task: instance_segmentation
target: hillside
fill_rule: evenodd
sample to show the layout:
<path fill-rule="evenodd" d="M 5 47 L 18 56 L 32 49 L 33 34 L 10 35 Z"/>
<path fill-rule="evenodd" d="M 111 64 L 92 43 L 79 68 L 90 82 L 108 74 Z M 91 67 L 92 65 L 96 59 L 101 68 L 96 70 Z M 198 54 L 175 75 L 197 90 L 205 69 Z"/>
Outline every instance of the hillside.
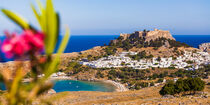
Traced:
<path fill-rule="evenodd" d="M 169 31 L 165 31 L 156 29 L 153 31 L 145 31 L 147 30 L 141 31 L 137 31 L 133 33 L 129 34 L 121 34 L 120 37 L 115 40 L 110 41 L 110 44 L 107 46 L 97 46 L 88 50 L 79 52 L 62 54 L 61 59 L 60 69 L 66 69 L 68 65 L 68 63 L 72 60 L 77 60 L 85 58 L 88 58 L 90 61 L 99 59 L 99 58 L 120 53 L 124 51 L 142 52 L 145 51 L 147 56 L 151 55 L 155 57 L 166 57 L 177 56 L 183 53 L 183 51 L 191 51 L 198 50 L 198 49 L 190 47 L 187 44 L 176 41 L 172 36 Z M 4 63 L 0 64 L 0 71 L 5 70 L 7 69 L 12 70 L 16 67 L 14 67 L 14 62 L 7 62 L 9 63 Z M 29 71 L 28 66 L 29 68 L 28 62 L 26 62 L 25 66 L 27 73 Z"/>
<path fill-rule="evenodd" d="M 109 46 L 117 48 L 123 48 L 125 50 L 129 50 L 134 47 L 139 48 L 155 47 L 157 50 L 160 47 L 172 48 L 175 47 L 190 47 L 190 46 L 184 43 L 179 42 L 174 39 L 176 38 L 173 38 L 169 31 L 165 31 L 156 29 L 153 31 L 145 31 L 147 30 L 141 31 L 137 31 L 133 33 L 129 34 L 121 34 L 120 37 L 115 40 L 112 40 L 109 45 Z"/>
<path fill-rule="evenodd" d="M 168 98 L 164 98 L 158 94 L 160 89 L 161 89 L 161 86 L 157 87 L 151 87 L 142 89 L 137 91 L 117 92 L 111 92 L 113 93 L 105 92 L 66 92 L 50 95 L 40 97 L 41 100 L 44 100 L 49 101 L 56 105 L 58 104 L 69 105 L 69 104 L 74 105 L 121 105 L 159 105 L 199 105 L 201 104 L 206 105 L 210 104 L 210 97 L 203 97 L 198 95 L 198 96 L 191 97 L 193 96 L 178 97 Z M 209 85 L 205 88 L 204 92 L 208 94 L 208 96 L 209 96 L 210 91 L 210 87 Z"/>
<path fill-rule="evenodd" d="M 87 58 L 90 60 L 96 60 L 99 58 L 111 55 L 115 55 L 119 53 L 128 51 L 139 52 L 145 51 L 148 54 L 146 55 L 151 55 L 155 57 L 166 57 L 177 56 L 183 53 L 183 51 L 191 51 L 198 50 L 198 49 L 190 47 L 190 46 L 184 43 L 176 41 L 170 33 L 171 32 L 167 31 L 155 29 L 154 31 L 146 31 L 148 30 L 141 31 L 137 31 L 133 33 L 129 34 L 120 34 L 120 35 L 117 39 L 113 40 L 110 41 L 109 45 L 105 46 L 95 47 L 89 50 L 81 52 L 81 58 Z"/>

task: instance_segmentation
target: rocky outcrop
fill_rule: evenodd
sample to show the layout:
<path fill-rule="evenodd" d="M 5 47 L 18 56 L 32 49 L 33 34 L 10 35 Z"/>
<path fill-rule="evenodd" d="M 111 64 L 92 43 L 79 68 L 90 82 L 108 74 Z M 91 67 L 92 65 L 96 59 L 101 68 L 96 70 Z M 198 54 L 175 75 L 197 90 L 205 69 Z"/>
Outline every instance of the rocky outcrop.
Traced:
<path fill-rule="evenodd" d="M 57 92 L 53 89 L 49 89 L 51 90 L 48 90 L 47 94 L 55 94 Z"/>
<path fill-rule="evenodd" d="M 122 36 L 124 40 L 128 38 L 135 38 L 139 37 L 144 38 L 146 42 L 149 42 L 150 40 L 154 40 L 158 38 L 164 38 L 168 39 L 175 40 L 175 38 L 173 38 L 169 31 L 167 31 L 155 29 L 154 31 L 137 31 L 131 34 L 120 34 L 120 36 Z"/>
<path fill-rule="evenodd" d="M 199 49 L 205 52 L 206 52 L 210 53 L 210 43 L 204 43 L 200 45 L 199 44 Z"/>

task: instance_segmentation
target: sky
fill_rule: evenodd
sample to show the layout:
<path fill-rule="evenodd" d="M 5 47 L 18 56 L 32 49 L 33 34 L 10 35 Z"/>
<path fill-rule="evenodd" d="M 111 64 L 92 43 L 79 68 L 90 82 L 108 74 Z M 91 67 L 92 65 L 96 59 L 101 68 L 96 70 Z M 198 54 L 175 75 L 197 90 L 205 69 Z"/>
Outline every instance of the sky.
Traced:
<path fill-rule="evenodd" d="M 210 0 L 54 0 L 54 4 L 56 9 L 59 13 L 61 17 L 61 25 L 62 27 L 61 32 L 64 32 L 63 26 L 67 25 L 70 27 L 72 35 L 118 35 L 121 33 L 130 33 L 134 31 L 140 31 L 144 29 L 152 30 L 156 28 L 164 30 L 169 30 L 174 35 L 210 35 Z M 0 0 L 0 8 L 5 8 L 13 11 L 20 14 L 20 15 L 28 20 L 34 27 L 39 27 L 37 22 L 30 7 L 30 3 L 36 4 L 35 0 Z M 0 12 L 0 35 L 3 35 L 4 30 L 15 31 L 20 31 L 21 29 L 16 25 L 8 19 Z M 44 0 L 41 1 L 44 3 Z"/>

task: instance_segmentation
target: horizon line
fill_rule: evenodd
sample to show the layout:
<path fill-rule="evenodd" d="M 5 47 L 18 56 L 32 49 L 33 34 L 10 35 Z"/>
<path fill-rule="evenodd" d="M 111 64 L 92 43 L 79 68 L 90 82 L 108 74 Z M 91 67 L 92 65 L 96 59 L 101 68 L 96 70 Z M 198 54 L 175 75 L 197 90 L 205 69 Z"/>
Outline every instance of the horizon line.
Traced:
<path fill-rule="evenodd" d="M 98 34 L 91 34 L 93 35 L 89 34 L 82 34 L 84 35 L 80 34 L 72 34 L 69 36 L 120 36 L 116 34 L 100 34 L 102 35 Z M 193 35 L 187 34 L 171 34 L 172 36 L 176 35 L 174 36 L 185 36 L 183 35 L 188 36 L 188 35 L 191 36 L 198 36 L 200 35 L 192 34 Z M 202 36 L 208 36 L 209 35 L 210 37 L 210 34 L 199 34 Z M 0 35 L 0 37 L 4 37 L 6 35 Z M 60 36 L 63 36 L 61 33 Z"/>
<path fill-rule="evenodd" d="M 72 34 L 71 36 L 100 36 L 100 34 L 93 34 L 93 35 L 90 34 L 84 34 L 84 35 L 81 34 Z M 113 34 L 113 35 L 110 34 L 101 34 L 101 37 L 103 35 L 103 36 L 120 36 L 116 34 Z M 190 34 L 172 34 L 172 35 L 190 35 Z M 203 36 L 205 35 L 210 35 L 210 34 L 199 34 Z M 192 35 L 196 35 L 196 34 L 192 34 Z M 198 35 L 198 34 L 197 34 Z"/>

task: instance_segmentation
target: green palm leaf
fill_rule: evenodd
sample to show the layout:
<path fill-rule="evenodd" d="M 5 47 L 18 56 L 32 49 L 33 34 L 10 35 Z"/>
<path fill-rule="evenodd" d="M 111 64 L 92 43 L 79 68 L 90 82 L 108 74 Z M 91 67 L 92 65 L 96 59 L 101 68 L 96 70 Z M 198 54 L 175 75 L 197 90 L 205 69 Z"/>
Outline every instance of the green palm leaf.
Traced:
<path fill-rule="evenodd" d="M 24 20 L 26 19 L 24 19 L 18 15 L 13 12 L 6 9 L 2 9 L 2 11 L 6 16 L 12 20 L 17 24 L 20 26 L 21 26 L 21 28 L 25 29 L 29 29 L 30 27 L 30 26 L 27 21 Z"/>

